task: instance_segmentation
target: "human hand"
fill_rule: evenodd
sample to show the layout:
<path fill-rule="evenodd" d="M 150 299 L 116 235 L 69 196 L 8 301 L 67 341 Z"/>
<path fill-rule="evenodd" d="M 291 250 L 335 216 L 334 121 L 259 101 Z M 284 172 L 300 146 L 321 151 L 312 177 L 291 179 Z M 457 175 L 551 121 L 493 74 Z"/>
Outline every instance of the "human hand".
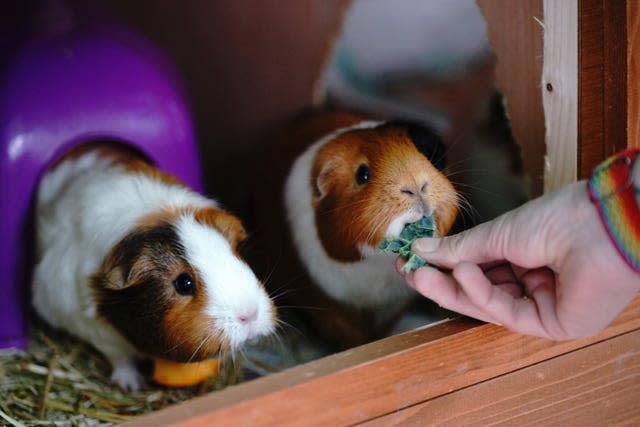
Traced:
<path fill-rule="evenodd" d="M 482 320 L 502 325 L 517 332 L 560 340 L 590 336 L 605 328 L 629 302 L 640 289 L 640 276 L 625 263 L 610 240 L 588 196 L 585 182 L 581 181 L 534 200 L 489 222 L 481 224 L 460 234 L 439 239 L 420 239 L 413 243 L 413 251 L 445 272 L 432 267 L 425 267 L 405 275 L 406 282 L 420 293 L 446 308 Z"/>

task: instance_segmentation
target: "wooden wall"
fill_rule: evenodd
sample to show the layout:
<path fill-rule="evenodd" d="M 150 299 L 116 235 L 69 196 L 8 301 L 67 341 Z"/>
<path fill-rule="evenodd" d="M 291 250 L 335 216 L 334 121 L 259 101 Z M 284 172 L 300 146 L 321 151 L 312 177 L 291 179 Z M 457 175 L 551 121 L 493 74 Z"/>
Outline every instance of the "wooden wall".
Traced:
<path fill-rule="evenodd" d="M 222 0 L 156 1 L 102 0 L 103 7 L 153 40 L 168 53 L 185 77 L 191 102 L 204 165 L 205 182 L 208 190 L 235 211 L 245 211 L 251 189 L 252 162 L 260 157 L 251 152 L 257 150 L 266 133 L 301 107 L 311 103 L 315 84 L 334 37 L 339 31 L 343 12 L 349 0 Z"/>
<path fill-rule="evenodd" d="M 541 195 L 543 189 L 544 157 L 546 151 L 545 139 L 544 115 L 540 85 L 540 77 L 542 73 L 543 46 L 542 39 L 542 21 L 543 17 L 542 0 L 523 0 L 513 1 L 491 0 L 476 0 L 488 24 L 488 36 L 498 58 L 495 73 L 496 86 L 505 95 L 513 132 L 522 149 L 523 168 L 530 179 L 531 196 Z"/>

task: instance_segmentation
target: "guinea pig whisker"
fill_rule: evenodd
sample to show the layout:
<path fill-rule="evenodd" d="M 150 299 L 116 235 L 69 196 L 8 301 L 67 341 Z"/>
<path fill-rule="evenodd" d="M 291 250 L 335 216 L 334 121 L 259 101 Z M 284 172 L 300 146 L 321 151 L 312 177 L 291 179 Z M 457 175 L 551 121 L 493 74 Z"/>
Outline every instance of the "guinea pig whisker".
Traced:
<path fill-rule="evenodd" d="M 498 173 L 494 167 L 493 169 L 487 168 L 467 168 L 455 169 L 451 168 L 447 173 L 447 178 L 455 175 L 459 175 L 464 173 L 469 174 L 481 174 L 492 178 L 498 180 L 502 180 L 508 182 L 510 178 L 505 177 L 503 173 Z"/>
<path fill-rule="evenodd" d="M 184 337 L 181 341 L 178 341 L 175 345 L 171 347 L 166 350 L 166 353 L 170 353 L 172 352 L 181 346 L 185 343 L 190 339 L 190 336 L 186 336 L 188 337 Z M 185 324 L 185 322 L 182 322 L 182 323 L 178 325 L 178 328 L 181 324 Z"/>
<path fill-rule="evenodd" d="M 323 211 L 318 214 L 323 215 L 324 215 L 355 207 L 359 205 L 365 204 L 365 205 L 369 203 L 376 198 L 372 197 L 368 197 L 363 199 L 354 201 L 337 207 L 333 209 Z"/>
<path fill-rule="evenodd" d="M 285 366 L 290 366 L 295 364 L 295 361 L 292 356 L 290 349 L 290 345 L 285 344 L 285 340 L 283 336 L 279 334 L 277 330 L 274 334 L 269 337 L 270 343 L 270 347 L 275 348 L 277 354 L 282 355 L 282 357 L 287 359 L 288 361 L 284 362 Z"/>
<path fill-rule="evenodd" d="M 282 289 L 287 287 L 292 283 L 297 280 L 305 276 L 306 274 L 302 273 L 291 278 L 285 282 L 277 289 L 272 292 L 276 292 L 275 296 L 270 294 L 270 297 L 274 299 L 279 298 L 286 295 L 298 292 L 302 292 L 313 288 L 313 285 L 309 283 L 305 285 L 299 284 L 298 287 L 285 289 L 281 292 L 278 292 Z"/>
<path fill-rule="evenodd" d="M 386 223 L 382 220 L 389 216 L 389 214 L 383 210 L 379 210 L 375 215 L 369 222 L 367 227 L 363 228 L 356 237 L 358 241 L 363 236 L 365 237 L 364 242 L 371 242 L 373 238 Z"/>
<path fill-rule="evenodd" d="M 472 156 L 467 156 L 469 157 L 465 157 L 456 159 L 456 161 L 447 163 L 446 168 L 447 170 L 451 170 L 455 168 L 460 165 L 462 165 L 468 162 L 472 161 Z"/>
<path fill-rule="evenodd" d="M 371 222 L 374 226 L 366 227 L 357 234 L 357 240 L 359 240 L 364 234 L 365 238 L 364 241 L 366 242 L 370 242 L 373 237 L 381 227 L 380 222 L 376 220 L 379 218 L 379 214 L 376 214 L 376 215 Z"/>
<path fill-rule="evenodd" d="M 279 263 L 280 263 L 280 259 L 278 259 L 278 261 L 271 266 L 270 270 L 267 274 L 262 281 L 265 286 L 270 283 L 271 280 L 277 268 Z"/>
<path fill-rule="evenodd" d="M 278 292 L 271 295 L 270 296 L 271 299 L 275 302 L 276 302 L 282 298 L 297 291 L 297 289 L 291 288 L 287 289 L 282 289 L 282 286 L 281 288 L 279 288 L 283 290 L 278 291 Z"/>
<path fill-rule="evenodd" d="M 470 225 L 476 224 L 480 219 L 480 215 L 476 208 L 472 206 L 468 199 L 462 194 L 458 194 L 457 198 L 459 209 L 461 213 L 460 218 L 461 218 L 463 227 Z M 470 221 L 470 224 L 467 224 L 467 217 Z"/>
<path fill-rule="evenodd" d="M 283 309 L 290 310 L 288 309 L 301 310 L 312 310 L 321 311 L 325 310 L 324 308 L 320 307 L 309 306 L 301 305 L 280 305 L 282 306 L 278 306 L 278 308 Z"/>
<path fill-rule="evenodd" d="M 276 328 L 281 328 L 284 332 L 286 327 L 287 328 L 302 337 L 305 337 L 304 333 L 297 327 L 288 322 L 281 319 L 278 319 Z"/>
<path fill-rule="evenodd" d="M 166 350 L 166 353 L 170 353 L 172 352 L 192 339 L 195 335 L 188 335 L 190 336 L 185 336 L 182 340 L 178 341 L 175 345 Z M 218 332 L 213 333 L 215 334 L 210 334 L 205 337 L 205 342 L 202 342 L 194 352 L 194 354 L 190 357 L 193 357 L 206 341 L 210 339 L 214 339 L 218 340 L 222 334 Z M 192 321 L 189 319 L 185 319 L 184 321 L 178 323 L 175 328 L 179 329 L 183 325 L 190 323 Z M 196 335 L 195 338 L 199 338 Z"/>
<path fill-rule="evenodd" d="M 230 357 L 234 370 L 238 367 L 237 362 L 236 356 L 237 358 L 237 353 L 236 348 L 231 348 L 228 353 L 228 357 Z"/>
<path fill-rule="evenodd" d="M 203 346 L 207 342 L 208 342 L 211 337 L 211 335 L 209 335 L 204 338 L 198 346 L 192 353 L 192 354 L 188 360 L 187 363 L 190 363 L 195 357 L 198 352 Z"/>
<path fill-rule="evenodd" d="M 485 193 L 485 194 L 497 197 L 501 197 L 501 194 L 487 189 L 482 187 L 470 184 L 458 183 L 460 184 L 454 184 L 467 189 L 469 189 L 474 190 Z"/>
<path fill-rule="evenodd" d="M 274 300 L 295 290 L 296 289 L 286 289 L 290 284 L 299 279 L 303 277 L 304 277 L 304 273 L 300 273 L 300 274 L 294 276 L 290 278 L 286 281 L 282 283 L 279 287 L 273 290 L 269 296 Z M 280 292 L 280 291 L 284 289 L 284 293 Z"/>

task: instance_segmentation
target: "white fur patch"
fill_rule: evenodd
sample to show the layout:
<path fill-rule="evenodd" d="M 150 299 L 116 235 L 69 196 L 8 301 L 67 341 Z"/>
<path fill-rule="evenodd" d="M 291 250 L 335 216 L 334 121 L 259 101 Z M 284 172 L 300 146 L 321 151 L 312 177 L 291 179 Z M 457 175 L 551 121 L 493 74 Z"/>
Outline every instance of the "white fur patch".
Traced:
<path fill-rule="evenodd" d="M 185 250 L 187 261 L 198 270 L 206 287 L 207 301 L 206 314 L 215 319 L 215 323 L 228 338 L 233 349 L 255 337 L 271 333 L 274 329 L 273 315 L 269 297 L 249 266 L 233 254 L 229 243 L 217 230 L 199 223 L 189 216 L 183 216 L 176 225 L 177 234 Z"/>
<path fill-rule="evenodd" d="M 395 312 L 396 306 L 405 304 L 413 293 L 395 269 L 395 255 L 386 254 L 374 248 L 360 248 L 365 259 L 351 263 L 338 262 L 328 256 L 319 239 L 315 222 L 310 181 L 312 163 L 319 149 L 340 134 L 352 130 L 377 127 L 381 123 L 365 121 L 354 126 L 340 129 L 322 138 L 310 146 L 294 163 L 285 185 L 285 202 L 288 222 L 295 245 L 312 279 L 332 297 L 344 303 L 361 308 L 370 308 L 383 306 L 389 308 L 388 314 Z M 380 314 L 381 318 L 386 316 L 381 309 Z"/>

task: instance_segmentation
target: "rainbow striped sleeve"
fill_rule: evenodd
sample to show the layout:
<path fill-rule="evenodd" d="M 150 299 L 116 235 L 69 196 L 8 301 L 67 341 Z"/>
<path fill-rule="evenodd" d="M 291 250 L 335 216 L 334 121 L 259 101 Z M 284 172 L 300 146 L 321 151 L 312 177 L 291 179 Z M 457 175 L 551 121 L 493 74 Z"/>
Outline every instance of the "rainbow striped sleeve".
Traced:
<path fill-rule="evenodd" d="M 600 217 L 607 232 L 618 251 L 632 269 L 640 274 L 640 210 L 636 196 L 637 191 L 632 180 L 631 170 L 640 150 L 636 149 L 627 149 L 609 158 L 595 168 L 588 182 L 589 198 L 597 206 Z"/>

